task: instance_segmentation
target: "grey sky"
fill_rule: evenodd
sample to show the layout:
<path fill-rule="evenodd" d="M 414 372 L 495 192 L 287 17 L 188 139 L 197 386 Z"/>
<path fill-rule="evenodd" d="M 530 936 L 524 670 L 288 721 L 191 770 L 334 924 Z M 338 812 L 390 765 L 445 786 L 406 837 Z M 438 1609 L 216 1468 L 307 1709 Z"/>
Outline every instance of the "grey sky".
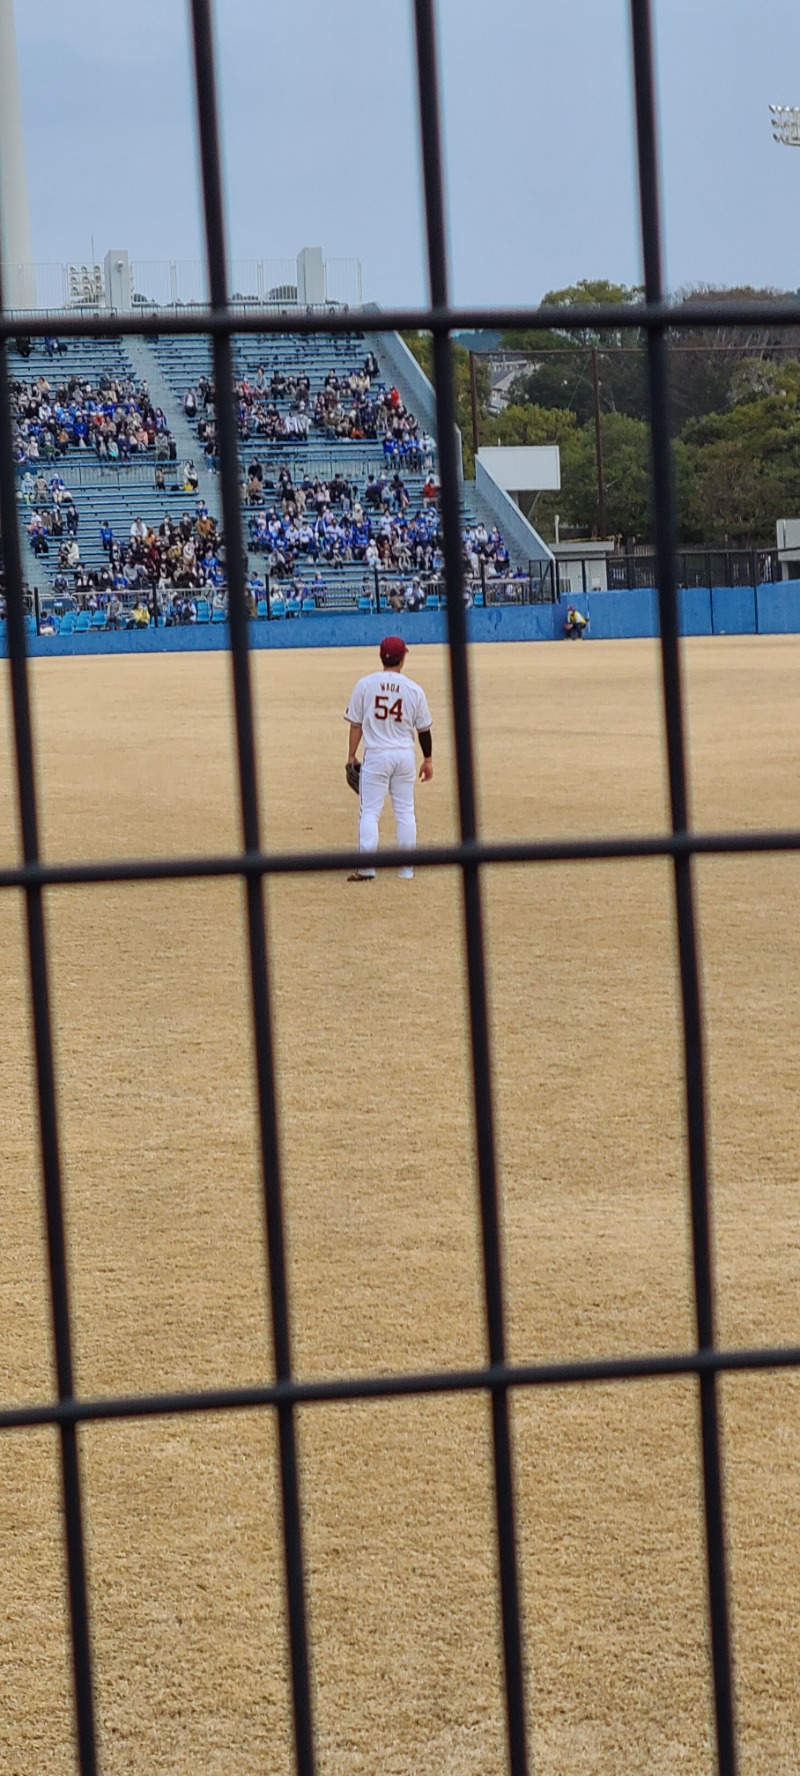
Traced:
<path fill-rule="evenodd" d="M 626 0 L 440 0 L 453 292 L 459 302 L 524 302 L 584 275 L 635 281 L 640 276 Z M 217 0 L 232 253 L 243 258 L 290 258 L 304 244 L 320 244 L 328 257 L 357 255 L 364 266 L 364 295 L 385 303 L 426 299 L 409 0 Z M 16 0 L 35 255 L 40 262 L 88 258 L 92 235 L 97 257 L 110 246 L 128 247 L 134 260 L 195 259 L 201 250 L 185 0 Z M 800 6 L 788 0 L 656 0 L 669 282 L 750 283 L 795 288 L 800 284 L 796 220 L 800 195 L 800 152 L 772 144 L 767 102 L 800 103 Z"/>

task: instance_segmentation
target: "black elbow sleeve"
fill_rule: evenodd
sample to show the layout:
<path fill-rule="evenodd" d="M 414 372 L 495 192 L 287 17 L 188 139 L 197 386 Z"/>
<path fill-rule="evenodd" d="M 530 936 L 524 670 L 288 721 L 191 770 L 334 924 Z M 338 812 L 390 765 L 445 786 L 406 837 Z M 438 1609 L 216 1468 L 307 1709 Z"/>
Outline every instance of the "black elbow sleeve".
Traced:
<path fill-rule="evenodd" d="M 425 759 L 431 758 L 432 754 L 432 734 L 430 730 L 419 731 L 419 738 L 422 754 Z"/>

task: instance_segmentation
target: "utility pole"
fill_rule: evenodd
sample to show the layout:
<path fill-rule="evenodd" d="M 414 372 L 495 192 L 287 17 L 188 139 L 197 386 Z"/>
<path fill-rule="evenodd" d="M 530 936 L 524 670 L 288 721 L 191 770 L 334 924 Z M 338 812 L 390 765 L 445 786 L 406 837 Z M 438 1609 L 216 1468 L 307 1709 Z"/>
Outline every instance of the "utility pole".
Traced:
<path fill-rule="evenodd" d="M 5 303 L 8 308 L 28 310 L 35 308 L 36 296 L 26 172 L 14 10 L 14 0 L 0 0 L 0 247 L 2 251 Z"/>
<path fill-rule="evenodd" d="M 599 367 L 597 348 L 591 348 L 594 405 L 597 494 L 598 529 L 601 539 L 606 537 L 605 484 L 604 469 Z"/>
<path fill-rule="evenodd" d="M 469 372 L 473 452 L 476 457 L 479 449 L 479 433 L 475 353 L 470 349 L 469 354 Z"/>

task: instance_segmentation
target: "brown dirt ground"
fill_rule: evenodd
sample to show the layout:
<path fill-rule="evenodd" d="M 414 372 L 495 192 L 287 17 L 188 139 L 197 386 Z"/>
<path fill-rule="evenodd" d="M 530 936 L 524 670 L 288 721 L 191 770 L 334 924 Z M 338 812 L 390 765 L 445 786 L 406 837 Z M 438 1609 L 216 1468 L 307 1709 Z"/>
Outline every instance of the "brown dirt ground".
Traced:
<path fill-rule="evenodd" d="M 48 897 L 79 1387 L 91 1393 L 244 1382 L 270 1376 L 240 886 L 233 883 L 53 890 Z M 467 1363 L 484 1355 L 457 880 L 444 872 L 352 890 L 339 878 L 281 880 L 268 889 L 298 1372 L 304 1375 Z M 674 949 L 668 866 L 651 862 L 491 871 L 486 883 L 511 1347 L 515 1359 L 679 1347 L 692 1337 Z M 709 1704 L 694 1386 L 663 1382 L 519 1395 L 514 1407 L 533 1747 L 540 1776 L 708 1771 Z M 495 1776 L 503 1761 L 486 1403 L 464 1399 L 304 1409 L 301 1442 L 320 1769 L 333 1776 Z M 278 1776 L 291 1768 L 272 1425 L 261 1415 L 95 1427 L 82 1433 L 104 1776 Z M 799 859 L 706 860 L 697 868 L 707 995 L 720 1336 L 728 1342 L 800 1340 L 800 1200 L 797 1152 Z M 34 669 L 45 847 L 51 857 L 216 849 L 236 842 L 227 662 L 211 656 L 38 662 Z M 498 835 L 654 829 L 665 819 L 657 654 L 651 643 L 482 648 L 474 656 L 484 830 Z M 724 1389 L 739 1705 L 745 1775 L 789 1776 L 800 1763 L 800 1382 L 785 1375 L 730 1379 Z M 41 1431 L 0 1436 L 0 1767 L 11 1776 L 65 1776 L 73 1767 L 55 1438 Z M 695 641 L 687 645 L 694 817 L 713 826 L 798 824 L 800 639 Z M 3 1225 L 0 1246 L 0 1399 L 42 1400 L 52 1389 L 19 900 L 0 895 Z M 344 785 L 341 710 L 364 654 L 265 653 L 255 657 L 268 841 L 287 848 L 349 842 L 355 806 Z M 436 780 L 418 796 L 424 838 L 454 835 L 446 656 L 428 648 L 413 658 L 437 716 Z M 7 720 L 0 733 L 0 859 L 16 855 Z"/>

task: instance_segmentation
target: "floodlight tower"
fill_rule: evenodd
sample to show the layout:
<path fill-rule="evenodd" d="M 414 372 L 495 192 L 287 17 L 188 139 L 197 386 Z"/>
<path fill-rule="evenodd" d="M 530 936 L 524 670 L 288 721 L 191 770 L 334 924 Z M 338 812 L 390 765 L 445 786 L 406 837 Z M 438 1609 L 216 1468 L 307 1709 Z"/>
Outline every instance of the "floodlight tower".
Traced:
<path fill-rule="evenodd" d="M 2 247 L 5 305 L 12 309 L 31 309 L 35 307 L 36 297 L 24 145 L 14 10 L 14 0 L 0 0 L 0 243 Z"/>
<path fill-rule="evenodd" d="M 770 104 L 770 111 L 774 141 L 789 146 L 800 147 L 800 107 L 786 107 Z"/>

